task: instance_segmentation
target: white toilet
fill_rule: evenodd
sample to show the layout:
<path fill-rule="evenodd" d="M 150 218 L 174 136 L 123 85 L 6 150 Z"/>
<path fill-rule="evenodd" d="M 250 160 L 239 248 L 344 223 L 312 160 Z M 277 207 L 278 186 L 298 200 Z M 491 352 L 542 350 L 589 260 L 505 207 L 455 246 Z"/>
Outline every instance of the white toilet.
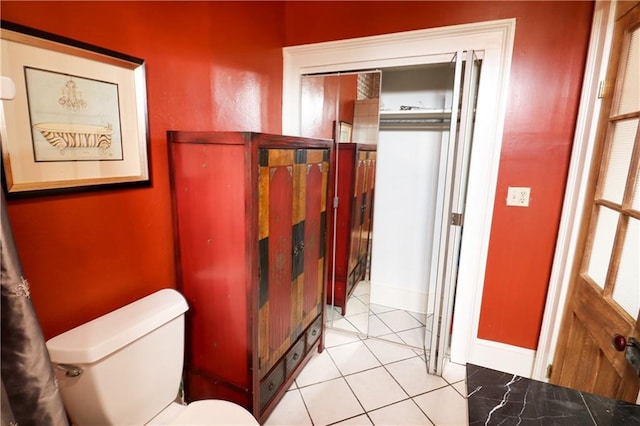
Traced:
<path fill-rule="evenodd" d="M 219 400 L 204 400 L 185 405 L 176 402 L 181 382 L 184 356 L 184 313 L 189 309 L 183 295 L 174 290 L 164 289 L 64 333 L 49 340 L 46 344 L 56 371 L 56 375 L 66 410 L 73 424 L 80 425 L 259 425 L 251 413 L 240 406 L 231 402 Z"/>

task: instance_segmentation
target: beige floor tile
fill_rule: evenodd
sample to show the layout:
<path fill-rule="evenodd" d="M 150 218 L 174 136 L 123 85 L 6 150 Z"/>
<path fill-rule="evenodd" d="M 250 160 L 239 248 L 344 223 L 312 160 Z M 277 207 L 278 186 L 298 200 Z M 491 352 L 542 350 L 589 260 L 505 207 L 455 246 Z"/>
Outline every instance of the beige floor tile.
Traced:
<path fill-rule="evenodd" d="M 336 426 L 340 425 L 341 426 L 362 426 L 373 425 L 366 414 L 358 416 L 333 424 Z"/>
<path fill-rule="evenodd" d="M 406 346 L 397 344 L 382 340 L 376 339 L 366 339 L 364 342 L 382 364 L 384 364 L 414 357 L 416 356 L 414 351 Z"/>
<path fill-rule="evenodd" d="M 341 376 L 340 372 L 329 355 L 327 350 L 325 350 L 321 353 L 316 352 L 298 376 L 295 381 L 298 387 L 302 387 L 337 378 Z"/>
<path fill-rule="evenodd" d="M 314 425 L 318 426 L 331 424 L 348 418 L 364 414 L 364 410 L 347 384 L 344 378 L 339 378 L 302 388 L 299 390 L 304 400 Z"/>
<path fill-rule="evenodd" d="M 451 384 L 461 381 L 466 379 L 466 366 L 458 364 L 453 363 L 447 360 L 445 360 L 443 368 L 443 373 L 442 375 L 445 380 Z"/>
<path fill-rule="evenodd" d="M 272 413 L 263 425 L 268 426 L 283 426 L 306 425 L 312 425 L 311 421 L 299 390 L 292 390 L 285 393 L 285 394 Z"/>
<path fill-rule="evenodd" d="M 362 341 L 358 341 L 326 349 L 329 353 L 340 371 L 344 376 L 380 366 L 380 362 L 376 359 L 372 353 Z"/>
<path fill-rule="evenodd" d="M 435 425 L 440 426 L 462 426 L 468 424 L 467 405 L 466 400 L 454 389 L 450 385 L 412 398 L 416 403 Z"/>
<path fill-rule="evenodd" d="M 377 315 L 379 319 L 385 323 L 389 328 L 395 332 L 398 332 L 416 328 L 423 326 L 421 323 L 407 312 L 402 310 L 395 310 L 392 311 L 381 313 Z"/>
<path fill-rule="evenodd" d="M 373 369 L 344 377 L 347 382 L 366 411 L 368 411 L 388 405 L 408 398 L 408 396 L 387 371 L 382 367 Z"/>
<path fill-rule="evenodd" d="M 360 341 L 360 338 L 355 334 L 330 328 L 325 328 L 325 348 L 328 348 L 341 345 Z"/>
<path fill-rule="evenodd" d="M 415 426 L 419 425 L 429 426 L 433 425 L 424 414 L 412 400 L 406 400 L 401 402 L 369 412 L 368 415 L 376 426 L 384 426 L 388 425 L 401 426 Z"/>
<path fill-rule="evenodd" d="M 427 373 L 427 367 L 423 359 L 417 357 L 385 365 L 386 368 L 410 396 L 414 396 L 439 388 L 449 385 L 445 380 L 438 376 L 431 375 Z"/>

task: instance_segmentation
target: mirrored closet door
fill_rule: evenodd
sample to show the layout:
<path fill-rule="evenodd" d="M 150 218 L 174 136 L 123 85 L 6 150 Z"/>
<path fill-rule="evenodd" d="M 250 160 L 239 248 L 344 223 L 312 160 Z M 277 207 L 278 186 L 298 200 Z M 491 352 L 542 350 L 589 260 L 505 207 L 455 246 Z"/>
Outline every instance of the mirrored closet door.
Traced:
<path fill-rule="evenodd" d="M 350 181 L 353 201 L 349 206 L 351 212 L 351 240 L 359 243 L 359 248 L 350 247 L 351 252 L 339 248 L 335 238 L 344 222 L 335 208 L 331 231 L 334 235 L 325 320 L 327 326 L 425 350 L 430 372 L 439 373 L 450 342 L 458 251 L 462 234 L 467 169 L 469 164 L 480 59 L 472 52 L 456 52 L 444 57 L 440 54 L 434 63 L 388 68 L 376 71 L 302 76 L 301 127 L 303 136 L 335 138 L 336 160 L 334 182 L 335 194 L 339 194 L 340 176 L 350 175 L 360 161 L 373 163 L 374 167 L 356 174 Z M 350 280 L 340 268 L 340 259 L 349 259 L 347 268 L 355 266 L 353 250 L 367 258 Z M 354 189 L 373 176 L 370 195 L 364 190 Z M 372 159 L 355 147 L 368 145 L 375 155 Z M 430 356 L 432 347 L 444 357 Z M 333 206 L 340 206 L 345 197 L 338 197 Z M 348 150 L 359 152 L 345 159 Z"/>
<path fill-rule="evenodd" d="M 363 72 L 304 76 L 301 85 L 301 132 L 303 136 L 330 138 L 335 140 L 333 165 L 332 198 L 333 211 L 328 232 L 329 268 L 325 318 L 327 326 L 365 335 L 368 334 L 369 314 L 369 287 L 373 209 L 379 113 L 380 71 L 367 71 Z"/>

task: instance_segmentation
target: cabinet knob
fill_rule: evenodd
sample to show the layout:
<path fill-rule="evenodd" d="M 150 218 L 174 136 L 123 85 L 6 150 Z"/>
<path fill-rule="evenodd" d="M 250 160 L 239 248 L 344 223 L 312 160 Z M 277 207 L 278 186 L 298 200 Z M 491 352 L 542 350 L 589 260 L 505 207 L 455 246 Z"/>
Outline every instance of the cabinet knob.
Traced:
<path fill-rule="evenodd" d="M 297 353 L 294 353 L 293 357 L 292 357 L 294 361 L 298 360 L 299 356 L 300 355 L 296 352 Z"/>
<path fill-rule="evenodd" d="M 275 389 L 275 384 L 272 382 L 271 382 L 268 387 L 269 392 L 270 391 L 273 391 L 274 387 Z"/>

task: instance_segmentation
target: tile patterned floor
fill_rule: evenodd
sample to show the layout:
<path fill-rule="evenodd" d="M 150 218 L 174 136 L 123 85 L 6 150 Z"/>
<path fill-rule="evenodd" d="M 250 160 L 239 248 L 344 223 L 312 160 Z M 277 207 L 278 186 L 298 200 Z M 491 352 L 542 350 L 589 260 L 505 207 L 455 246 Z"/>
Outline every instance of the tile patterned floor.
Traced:
<path fill-rule="evenodd" d="M 388 341 L 327 328 L 325 336 L 325 350 L 321 353 L 315 353 L 264 425 L 315 425 L 442 425 L 461 426 L 467 424 L 466 386 L 464 381 L 466 375 L 464 366 L 449 363 L 445 365 L 443 377 L 427 375 L 423 351 Z"/>
<path fill-rule="evenodd" d="M 425 336 L 430 339 L 433 316 L 396 309 L 386 306 L 369 303 L 370 283 L 366 281 L 360 281 L 347 302 L 346 316 L 342 316 L 340 308 L 327 307 L 325 317 L 332 322 L 332 328 L 358 333 L 411 346 L 420 349 L 424 347 Z"/>

